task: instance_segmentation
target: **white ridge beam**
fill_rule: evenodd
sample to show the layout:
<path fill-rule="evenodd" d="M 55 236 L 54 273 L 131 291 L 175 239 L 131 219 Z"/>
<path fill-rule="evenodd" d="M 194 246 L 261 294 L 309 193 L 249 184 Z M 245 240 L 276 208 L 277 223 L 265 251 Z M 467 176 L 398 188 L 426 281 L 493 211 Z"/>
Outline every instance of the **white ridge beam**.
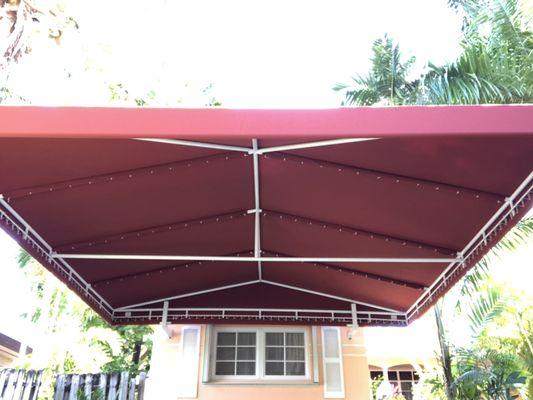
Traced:
<path fill-rule="evenodd" d="M 172 255 L 149 255 L 115 254 L 93 254 L 53 253 L 52 258 L 79 259 L 121 260 L 167 260 L 190 261 L 222 261 L 245 262 L 286 262 L 309 263 L 407 263 L 442 263 L 457 262 L 461 260 L 461 257 L 451 258 L 388 258 L 378 257 L 374 258 L 370 257 L 304 257 L 272 257 L 208 256 Z"/>

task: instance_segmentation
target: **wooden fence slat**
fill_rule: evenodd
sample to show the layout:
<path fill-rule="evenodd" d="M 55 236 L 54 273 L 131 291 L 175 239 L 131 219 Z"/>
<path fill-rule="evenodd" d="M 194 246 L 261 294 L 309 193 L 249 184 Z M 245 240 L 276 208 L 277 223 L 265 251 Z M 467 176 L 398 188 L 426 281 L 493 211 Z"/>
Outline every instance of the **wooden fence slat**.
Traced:
<path fill-rule="evenodd" d="M 85 377 L 85 383 L 84 390 L 84 394 L 87 400 L 90 400 L 92 396 L 92 374 L 87 374 Z"/>
<path fill-rule="evenodd" d="M 70 375 L 70 388 L 68 400 L 77 400 L 78 386 L 79 388 L 80 379 L 80 375 Z"/>
<path fill-rule="evenodd" d="M 141 372 L 138 378 L 138 386 L 137 390 L 138 394 L 137 400 L 144 400 L 144 393 L 146 376 L 146 372 Z"/>
<path fill-rule="evenodd" d="M 19 400 L 22 393 L 23 388 L 25 380 L 26 374 L 24 370 L 18 370 L 16 373 L 16 379 L 14 391 L 12 396 L 13 400 Z"/>
<path fill-rule="evenodd" d="M 113 373 L 110 377 L 109 382 L 109 390 L 107 399 L 110 400 L 116 400 L 117 388 L 118 375 L 117 373 Z"/>
<path fill-rule="evenodd" d="M 5 391 L 5 384 L 7 380 L 8 374 L 8 373 L 7 369 L 4 369 L 0 371 L 0 399 L 3 399 L 3 394 Z"/>
<path fill-rule="evenodd" d="M 127 392 L 129 384 L 129 372 L 125 371 L 124 371 L 120 373 L 120 379 L 118 396 L 118 400 L 126 400 L 127 398 Z"/>
<path fill-rule="evenodd" d="M 4 392 L 3 396 L 3 400 L 12 400 L 15 387 L 16 381 L 18 374 L 16 374 L 16 370 L 10 369 L 9 370 L 9 375 L 7 381 L 7 386 L 5 391 Z"/>
<path fill-rule="evenodd" d="M 26 377 L 24 382 L 24 386 L 22 394 L 20 398 L 22 400 L 29 400 L 31 392 L 34 379 L 35 371 L 31 370 L 30 370 L 26 372 Z"/>
<path fill-rule="evenodd" d="M 130 378 L 129 383 L 129 387 L 127 400 L 135 400 L 135 393 L 136 387 L 135 378 Z"/>
<path fill-rule="evenodd" d="M 75 399 L 79 398 L 77 396 L 78 393 L 83 393 L 84 396 L 84 388 L 86 375 L 84 374 L 80 374 L 82 375 L 78 375 L 79 377 L 78 387 Z"/>
<path fill-rule="evenodd" d="M 41 370 L 39 371 L 38 371 L 35 377 L 35 380 L 32 385 L 32 390 L 30 398 L 30 400 L 36 400 L 38 399 L 38 395 L 40 388 L 42 380 L 43 371 Z"/>
<path fill-rule="evenodd" d="M 64 396 L 65 386 L 65 375 L 61 374 L 56 377 L 56 382 L 54 390 L 54 400 L 63 400 Z"/>
<path fill-rule="evenodd" d="M 99 374 L 99 389 L 101 392 L 102 399 L 104 400 L 106 399 L 107 391 L 107 375 L 105 374 Z"/>

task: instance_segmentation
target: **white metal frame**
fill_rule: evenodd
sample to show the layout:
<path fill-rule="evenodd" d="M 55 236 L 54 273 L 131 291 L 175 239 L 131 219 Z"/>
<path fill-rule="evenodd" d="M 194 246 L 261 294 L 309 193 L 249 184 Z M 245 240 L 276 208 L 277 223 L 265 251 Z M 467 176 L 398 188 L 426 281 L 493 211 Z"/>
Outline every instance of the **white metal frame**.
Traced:
<path fill-rule="evenodd" d="M 533 172 L 531 172 L 504 203 L 478 232 L 459 254 L 459 260 L 451 262 L 448 266 L 433 283 L 416 301 L 407 311 L 406 314 L 409 322 L 420 310 L 426 304 L 431 301 L 434 294 L 441 288 L 447 284 L 446 276 L 450 276 L 458 270 L 466 266 L 465 262 L 480 249 L 488 244 L 490 238 L 507 218 L 515 215 L 516 209 L 533 191 Z"/>
<path fill-rule="evenodd" d="M 493 216 L 456 257 L 426 258 L 341 257 L 265 257 L 261 256 L 260 217 L 261 213 L 259 197 L 259 155 L 267 153 L 336 145 L 372 140 L 377 138 L 355 138 L 318 141 L 263 148 L 258 148 L 257 139 L 252 139 L 252 148 L 174 139 L 155 139 L 139 138 L 138 140 L 167 144 L 246 153 L 253 156 L 255 208 L 247 212 L 255 214 L 254 243 L 254 257 L 226 256 L 163 255 L 72 254 L 56 253 L 52 248 L 11 206 L 0 193 L 0 218 L 7 220 L 12 229 L 47 259 L 49 263 L 78 287 L 80 293 L 99 305 L 99 309 L 112 319 L 152 318 L 158 309 L 154 308 L 138 308 L 144 306 L 197 295 L 258 283 L 268 284 L 345 301 L 353 305 L 369 306 L 380 311 L 372 312 L 357 311 L 353 313 L 360 320 L 371 322 L 398 324 L 405 324 L 415 316 L 433 297 L 437 291 L 447 284 L 447 279 L 465 266 L 468 259 L 487 243 L 493 233 L 509 218 L 514 217 L 516 209 L 533 190 L 533 172 L 529 175 Z M 68 264 L 67 259 L 150 260 L 207 261 L 257 262 L 258 279 L 164 298 L 122 307 L 114 308 L 95 290 Z M 263 279 L 262 266 L 263 262 L 346 263 L 445 263 L 449 265 L 438 278 L 417 300 L 410 309 L 405 312 L 327 294 Z M 346 320 L 352 319 L 352 324 L 357 324 L 350 310 L 328 311 L 332 316 L 326 317 L 320 316 L 314 310 L 301 310 L 316 315 L 308 318 L 337 320 L 336 314 L 347 314 Z M 247 316 L 236 317 L 253 319 L 257 316 L 252 313 L 259 313 L 259 317 L 263 318 L 266 309 L 238 309 L 253 312 Z M 171 315 L 179 309 L 170 309 L 167 304 L 168 319 L 182 316 Z M 184 311 L 191 317 L 200 309 L 196 308 Z M 215 312 L 211 318 L 219 318 L 218 309 L 208 309 Z M 225 312 L 231 312 L 232 308 L 221 310 L 223 319 Z M 298 319 L 298 309 L 294 313 L 294 318 Z M 373 314 L 380 315 L 385 318 L 374 318 Z M 286 313 L 294 310 L 278 310 Z M 274 314 L 267 318 L 277 318 Z"/>
<path fill-rule="evenodd" d="M 221 261 L 244 262 L 284 262 L 307 263 L 411 263 L 448 263 L 462 261 L 459 257 L 452 258 L 448 257 L 442 258 L 402 258 L 368 257 L 269 257 L 225 256 L 204 256 L 182 255 L 139 255 L 117 254 L 86 254 L 52 253 L 52 258 L 67 259 L 88 259 L 111 260 L 152 260 L 191 261 Z"/>
<path fill-rule="evenodd" d="M 98 305 L 98 309 L 112 319 L 114 308 L 86 281 L 61 257 L 52 257 L 53 249 L 30 225 L 30 224 L 16 212 L 0 193 L 0 219 L 6 219 L 11 225 L 13 231 L 23 238 L 21 239 L 28 242 L 34 248 L 47 259 L 50 264 L 55 267 L 58 272 L 63 274 L 67 277 L 69 282 L 77 286 L 81 294 L 83 294 L 93 302 Z"/>

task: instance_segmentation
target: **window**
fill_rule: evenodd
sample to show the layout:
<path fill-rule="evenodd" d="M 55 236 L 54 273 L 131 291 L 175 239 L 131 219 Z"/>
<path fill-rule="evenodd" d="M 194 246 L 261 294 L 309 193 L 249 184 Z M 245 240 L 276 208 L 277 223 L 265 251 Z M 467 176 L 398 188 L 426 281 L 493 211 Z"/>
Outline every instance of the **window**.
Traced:
<path fill-rule="evenodd" d="M 305 341 L 303 332 L 265 332 L 265 375 L 272 376 L 305 376 Z"/>
<path fill-rule="evenodd" d="M 216 354 L 215 375 L 220 376 L 252 376 L 256 375 L 256 332 L 217 332 Z"/>
<path fill-rule="evenodd" d="M 284 328 L 276 329 L 256 328 L 252 329 L 240 328 L 221 327 L 214 330 L 212 337 L 213 365 L 211 369 L 212 377 L 216 380 L 263 379 L 268 380 L 300 380 L 309 378 L 308 351 L 308 335 L 306 329 L 296 328 Z"/>
<path fill-rule="evenodd" d="M 388 371 L 388 376 L 390 383 L 399 389 L 398 391 L 408 400 L 414 399 L 412 394 L 413 386 L 419 379 L 418 375 L 415 371 L 401 370 L 395 371 Z"/>

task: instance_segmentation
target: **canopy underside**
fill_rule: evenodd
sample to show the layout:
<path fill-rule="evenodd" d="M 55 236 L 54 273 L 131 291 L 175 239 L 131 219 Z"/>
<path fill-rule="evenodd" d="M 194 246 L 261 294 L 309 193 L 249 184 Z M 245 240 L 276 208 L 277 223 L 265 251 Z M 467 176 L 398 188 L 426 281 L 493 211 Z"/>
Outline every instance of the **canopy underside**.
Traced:
<path fill-rule="evenodd" d="M 531 207 L 533 186 L 533 136 L 513 131 L 487 135 L 446 134 L 386 135 L 358 139 L 333 137 L 328 134 L 286 138 L 255 136 L 252 128 L 247 137 L 216 136 L 197 140 L 173 138 L 142 140 L 132 138 L 72 137 L 53 138 L 54 134 L 0 135 L 0 224 L 27 250 L 112 324 L 159 323 L 166 314 L 170 322 L 264 322 L 314 324 L 349 324 L 356 312 L 359 325 L 404 325 L 417 318 L 477 262 Z M 125 130 L 134 128 L 123 120 Z"/>

